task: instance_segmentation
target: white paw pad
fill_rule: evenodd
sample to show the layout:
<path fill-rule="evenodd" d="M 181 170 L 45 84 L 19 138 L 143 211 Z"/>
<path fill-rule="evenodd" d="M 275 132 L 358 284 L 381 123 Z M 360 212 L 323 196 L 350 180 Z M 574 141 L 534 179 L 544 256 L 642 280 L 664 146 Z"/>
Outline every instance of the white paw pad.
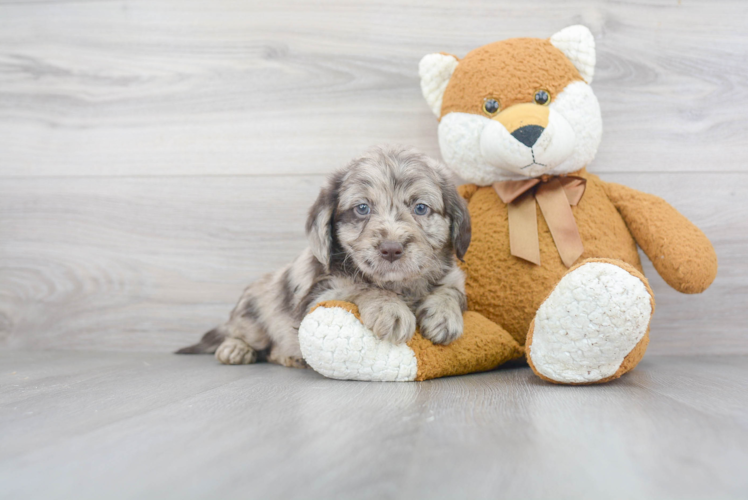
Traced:
<path fill-rule="evenodd" d="M 395 344 L 379 339 L 358 320 L 350 311 L 337 307 L 319 307 L 304 318 L 299 329 L 299 339 L 302 353 L 306 362 L 317 372 L 329 378 L 348 380 L 377 381 L 414 381 L 417 373 L 417 362 L 414 352 L 405 344 Z"/>
<path fill-rule="evenodd" d="M 536 317 L 529 355 L 537 371 L 552 380 L 565 383 L 590 383 L 614 375 L 626 357 L 646 333 L 652 313 L 650 294 L 642 281 L 619 266 L 601 262 L 591 262 L 580 267 L 563 277 L 549 297 L 539 308 Z"/>

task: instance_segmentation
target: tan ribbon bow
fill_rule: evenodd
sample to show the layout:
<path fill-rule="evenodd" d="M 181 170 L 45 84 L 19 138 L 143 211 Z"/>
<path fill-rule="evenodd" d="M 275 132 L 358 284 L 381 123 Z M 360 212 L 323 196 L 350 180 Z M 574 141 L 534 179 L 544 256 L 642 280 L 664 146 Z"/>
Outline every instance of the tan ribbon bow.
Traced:
<path fill-rule="evenodd" d="M 507 204 L 511 254 L 540 266 L 540 258 L 535 199 L 540 207 L 562 260 L 566 267 L 571 267 L 584 251 L 583 244 L 571 208 L 580 202 L 586 187 L 586 179 L 575 176 L 542 177 L 524 180 L 495 182 L 493 186 L 501 200 Z"/>

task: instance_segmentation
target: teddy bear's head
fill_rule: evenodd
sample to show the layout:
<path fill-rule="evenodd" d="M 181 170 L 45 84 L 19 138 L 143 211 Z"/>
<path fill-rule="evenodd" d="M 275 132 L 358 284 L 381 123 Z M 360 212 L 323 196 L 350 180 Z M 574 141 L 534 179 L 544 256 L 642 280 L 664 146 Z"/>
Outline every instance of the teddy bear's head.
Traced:
<path fill-rule="evenodd" d="M 425 56 L 420 62 L 419 71 L 424 97 L 440 121 L 438 131 L 440 148 L 445 162 L 464 180 L 481 185 L 489 185 L 494 182 L 574 172 L 586 166 L 595 156 L 601 139 L 602 123 L 599 104 L 590 86 L 595 66 L 595 43 L 591 32 L 585 26 L 571 26 L 553 35 L 550 39 L 518 38 L 493 43 L 474 50 L 461 60 L 451 55 L 438 53 Z"/>

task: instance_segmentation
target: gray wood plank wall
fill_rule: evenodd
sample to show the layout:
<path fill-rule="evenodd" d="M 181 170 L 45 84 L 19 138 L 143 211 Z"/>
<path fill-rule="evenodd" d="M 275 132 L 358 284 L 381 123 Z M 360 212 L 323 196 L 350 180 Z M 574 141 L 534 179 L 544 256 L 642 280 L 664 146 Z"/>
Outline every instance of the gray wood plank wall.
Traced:
<path fill-rule="evenodd" d="M 420 95 L 416 64 L 422 55 L 439 50 L 461 55 L 485 43 L 514 36 L 547 37 L 569 24 L 584 23 L 597 38 L 598 64 L 594 87 L 602 106 L 605 129 L 602 147 L 590 170 L 607 179 L 660 195 L 698 224 L 715 243 L 720 260 L 719 276 L 710 290 L 697 297 L 672 292 L 647 264 L 658 302 L 650 353 L 748 353 L 748 262 L 748 2 L 728 0 L 629 2 L 527 0 L 522 2 L 438 1 L 423 5 L 417 2 L 340 0 L 334 2 L 201 0 L 0 1 L 0 347 L 170 351 L 225 318 L 242 288 L 263 272 L 286 262 L 305 246 L 302 222 L 325 175 L 373 143 L 409 143 L 438 158 L 436 122 Z"/>

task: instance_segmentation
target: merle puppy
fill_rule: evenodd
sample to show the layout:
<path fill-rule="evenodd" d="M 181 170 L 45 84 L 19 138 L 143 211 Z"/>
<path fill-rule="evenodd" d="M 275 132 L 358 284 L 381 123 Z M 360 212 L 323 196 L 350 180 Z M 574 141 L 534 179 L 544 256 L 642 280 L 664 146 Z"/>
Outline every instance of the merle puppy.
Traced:
<path fill-rule="evenodd" d="M 331 176 L 310 211 L 306 226 L 310 246 L 292 263 L 273 273 L 267 274 L 247 288 L 225 324 L 206 333 L 198 344 L 181 349 L 178 353 L 215 353 L 218 360 L 226 364 L 246 364 L 264 360 L 292 367 L 305 367 L 298 341 L 299 324 L 311 307 L 323 300 L 353 301 L 359 308 L 362 321 L 376 336 L 398 343 L 410 340 L 418 324 L 422 335 L 436 343 L 447 344 L 461 336 L 463 327 L 462 313 L 466 307 L 463 272 L 457 265 L 456 258 L 462 259 L 470 242 L 471 230 L 468 212 L 449 175 L 439 163 L 411 149 L 400 147 L 379 147 L 371 150 Z"/>

